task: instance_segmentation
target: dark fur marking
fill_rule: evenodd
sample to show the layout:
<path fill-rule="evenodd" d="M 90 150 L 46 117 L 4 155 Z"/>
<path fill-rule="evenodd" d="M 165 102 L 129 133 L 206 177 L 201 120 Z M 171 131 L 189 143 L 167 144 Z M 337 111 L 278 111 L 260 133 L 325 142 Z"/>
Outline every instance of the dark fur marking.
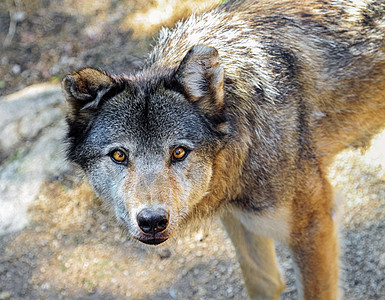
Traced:
<path fill-rule="evenodd" d="M 368 27 L 373 30 L 376 26 L 376 21 L 382 19 L 380 18 L 384 17 L 384 13 L 385 3 L 381 4 L 382 3 L 370 3 L 365 10 L 363 10 L 362 14 L 363 18 L 362 21 L 363 26 Z"/>

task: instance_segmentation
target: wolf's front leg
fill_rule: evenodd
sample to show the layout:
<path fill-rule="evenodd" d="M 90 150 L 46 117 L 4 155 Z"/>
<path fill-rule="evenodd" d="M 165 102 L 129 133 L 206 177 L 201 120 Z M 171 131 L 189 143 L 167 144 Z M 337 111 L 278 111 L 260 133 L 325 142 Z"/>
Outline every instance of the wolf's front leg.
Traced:
<path fill-rule="evenodd" d="M 265 299 L 279 299 L 280 293 L 284 290 L 285 286 L 277 266 L 274 244 L 271 239 L 258 235 L 250 231 L 236 218 L 229 214 L 227 214 L 221 218 L 226 230 L 234 245 L 243 275 L 247 291 L 249 295 L 250 299 L 256 299 L 260 300 Z"/>
<path fill-rule="evenodd" d="M 299 284 L 300 299 L 313 300 L 333 300 L 340 299 L 341 295 L 338 289 L 338 253 L 337 232 L 334 218 L 335 212 L 330 184 L 323 178 L 311 186 L 307 192 L 305 187 L 298 194 L 293 203 L 293 217 L 291 234 L 289 244 L 295 262 L 297 266 L 297 281 Z"/>

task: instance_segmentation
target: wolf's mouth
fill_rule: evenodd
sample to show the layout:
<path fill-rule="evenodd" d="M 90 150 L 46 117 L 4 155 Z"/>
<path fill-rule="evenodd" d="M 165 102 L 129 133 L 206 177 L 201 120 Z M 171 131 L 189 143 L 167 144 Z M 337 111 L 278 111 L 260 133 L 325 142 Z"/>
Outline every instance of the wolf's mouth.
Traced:
<path fill-rule="evenodd" d="M 147 234 L 142 232 L 137 235 L 133 235 L 134 238 L 139 241 L 146 244 L 151 245 L 158 245 L 166 241 L 170 238 L 171 233 L 170 230 L 166 230 L 166 231 L 155 233 L 149 233 Z"/>
<path fill-rule="evenodd" d="M 139 241 L 149 245 L 158 245 L 168 240 L 168 236 L 158 236 L 155 235 L 151 236 L 147 236 L 133 237 Z"/>

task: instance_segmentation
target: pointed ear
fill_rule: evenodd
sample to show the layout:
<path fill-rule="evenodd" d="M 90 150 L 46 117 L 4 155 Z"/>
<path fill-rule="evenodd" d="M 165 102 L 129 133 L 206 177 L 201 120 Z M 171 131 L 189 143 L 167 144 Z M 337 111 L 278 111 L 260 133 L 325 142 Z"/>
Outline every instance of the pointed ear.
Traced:
<path fill-rule="evenodd" d="M 191 102 L 196 102 L 203 110 L 211 115 L 218 113 L 222 108 L 224 104 L 224 94 L 223 90 L 224 74 L 224 69 L 220 65 L 218 51 L 212 47 L 202 45 L 198 45 L 191 48 L 182 61 L 175 75 L 175 79 L 182 88 Z"/>
<path fill-rule="evenodd" d="M 74 72 L 64 77 L 62 81 L 62 89 L 67 100 L 70 103 L 73 113 L 77 113 L 82 110 L 92 109 L 96 109 L 104 95 L 114 87 L 114 82 L 113 78 L 98 70 L 91 68 L 87 68 Z"/>

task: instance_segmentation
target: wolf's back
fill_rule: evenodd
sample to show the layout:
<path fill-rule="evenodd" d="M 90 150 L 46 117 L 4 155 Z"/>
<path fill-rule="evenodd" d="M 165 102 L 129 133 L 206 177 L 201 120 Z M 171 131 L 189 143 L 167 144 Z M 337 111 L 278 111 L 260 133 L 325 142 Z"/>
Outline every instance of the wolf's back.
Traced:
<path fill-rule="evenodd" d="M 347 146 L 362 146 L 385 125 L 385 17 L 385 1 L 239 1 L 228 1 L 218 8 L 199 16 L 193 16 L 186 21 L 180 23 L 172 30 L 165 30 L 161 33 L 159 41 L 148 58 L 148 66 L 154 68 L 176 66 L 193 45 L 203 44 L 216 48 L 225 71 L 225 89 L 229 106 L 234 108 L 232 113 L 239 116 L 250 110 L 261 110 L 261 102 L 269 112 L 276 111 L 280 104 L 288 102 L 297 109 L 298 114 L 306 116 L 304 125 L 309 128 L 318 152 L 326 161 Z M 286 114 L 282 112 L 274 115 L 278 119 L 291 119 L 293 112 L 289 109 Z"/>

